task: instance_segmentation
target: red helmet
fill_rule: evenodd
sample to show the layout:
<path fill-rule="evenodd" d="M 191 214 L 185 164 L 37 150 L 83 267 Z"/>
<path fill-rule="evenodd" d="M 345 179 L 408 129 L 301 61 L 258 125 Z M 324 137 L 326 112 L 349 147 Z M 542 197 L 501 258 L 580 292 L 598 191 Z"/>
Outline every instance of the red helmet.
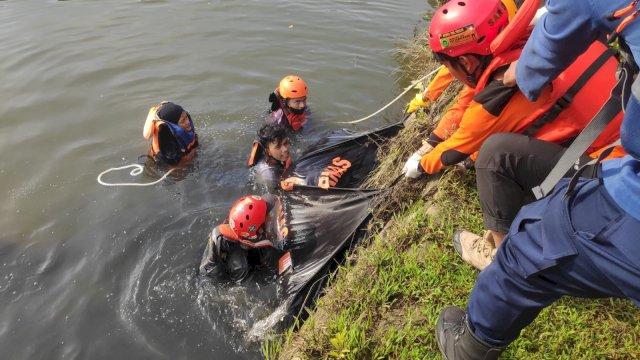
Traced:
<path fill-rule="evenodd" d="M 267 211 L 267 205 L 264 199 L 258 196 L 250 195 L 240 199 L 231 207 L 229 217 L 229 225 L 236 235 L 242 239 L 249 240 L 256 240 L 258 230 L 265 222 Z"/>
<path fill-rule="evenodd" d="M 279 84 L 278 91 L 281 97 L 285 99 L 290 98 L 299 98 L 307 96 L 308 92 L 306 84 L 302 78 L 298 76 L 294 75 L 290 75 L 285 77 L 281 80 Z"/>
<path fill-rule="evenodd" d="M 438 9 L 432 18 L 429 30 L 429 43 L 432 51 L 445 54 L 452 57 L 456 57 L 465 54 L 491 55 L 490 44 L 507 25 L 509 20 L 509 15 L 507 9 L 500 0 L 451 0 Z"/>

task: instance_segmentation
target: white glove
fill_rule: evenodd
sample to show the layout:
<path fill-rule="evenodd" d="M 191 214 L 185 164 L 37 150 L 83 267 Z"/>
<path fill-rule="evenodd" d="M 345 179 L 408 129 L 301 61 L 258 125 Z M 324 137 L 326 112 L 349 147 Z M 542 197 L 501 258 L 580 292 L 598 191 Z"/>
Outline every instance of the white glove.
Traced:
<path fill-rule="evenodd" d="M 402 172 L 405 176 L 405 177 L 415 179 L 421 176 L 424 172 L 420 164 L 420 161 L 422 157 L 418 152 L 415 152 L 407 161 L 403 167 Z"/>

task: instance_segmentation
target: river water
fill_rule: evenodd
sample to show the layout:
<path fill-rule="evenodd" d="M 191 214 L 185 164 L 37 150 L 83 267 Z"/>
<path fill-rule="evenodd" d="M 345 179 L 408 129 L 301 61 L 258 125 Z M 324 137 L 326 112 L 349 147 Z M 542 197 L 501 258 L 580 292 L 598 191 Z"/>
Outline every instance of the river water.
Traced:
<path fill-rule="evenodd" d="M 322 137 L 324 132 L 341 127 L 337 122 L 363 117 L 383 106 L 406 86 L 395 74 L 394 48 L 413 35 L 429 5 L 423 0 L 314 0 L 174 1 L 18 0 L 0 2 L 0 191 L 2 198 L 0 224 L 0 348 L 5 359 L 114 359 L 209 359 L 260 358 L 260 340 L 246 335 L 256 333 L 255 324 L 267 318 L 274 306 L 270 288 L 259 282 L 232 287 L 196 278 L 195 274 L 210 228 L 222 221 L 234 200 L 250 192 L 246 162 L 253 138 L 268 105 L 267 98 L 281 77 L 293 72 L 302 76 L 309 86 L 312 121 L 295 139 L 296 152 Z M 149 146 L 140 133 L 149 108 L 165 98 L 180 104 L 191 112 L 202 143 L 195 163 L 180 175 L 150 187 L 102 187 L 95 178 L 104 169 L 137 162 Z M 399 118 L 400 103 L 380 117 L 359 127 L 365 130 Z M 110 174 L 108 181 L 153 181 L 152 175 L 134 179 L 126 173 Z"/>

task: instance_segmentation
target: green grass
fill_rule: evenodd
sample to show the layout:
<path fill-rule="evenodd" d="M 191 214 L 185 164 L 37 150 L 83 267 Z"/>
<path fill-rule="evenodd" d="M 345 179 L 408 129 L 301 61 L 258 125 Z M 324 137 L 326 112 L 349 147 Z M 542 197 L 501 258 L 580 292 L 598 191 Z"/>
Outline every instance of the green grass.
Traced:
<path fill-rule="evenodd" d="M 450 171 L 438 180 L 438 190 L 428 201 L 418 200 L 402 213 L 393 217 L 382 231 L 377 233 L 366 247 L 360 247 L 351 257 L 353 261 L 340 268 L 314 313 L 297 333 L 289 332 L 278 343 L 278 351 L 269 357 L 287 359 L 422 359 L 438 358 L 439 354 L 434 336 L 434 326 L 440 310 L 446 305 L 455 304 L 464 307 L 478 272 L 461 261 L 453 249 L 450 238 L 453 230 L 460 227 L 478 231 L 481 227 L 479 206 L 473 184 L 475 174 Z M 567 298 L 544 310 L 534 322 L 522 332 L 522 336 L 508 348 L 501 358 L 528 359 L 624 359 L 639 358 L 640 311 L 627 301 L 609 299 L 599 300 L 571 299 Z M 434 216 L 429 216 L 434 206 L 441 210 Z"/>
<path fill-rule="evenodd" d="M 440 310 L 447 305 L 465 306 L 478 272 L 461 260 L 453 249 L 451 238 L 454 230 L 462 228 L 478 233 L 482 230 L 481 212 L 475 187 L 475 175 L 473 171 L 462 172 L 452 169 L 439 176 L 424 177 L 416 181 L 402 181 L 375 203 L 372 236 L 364 240 L 334 275 L 313 312 L 297 332 L 291 331 L 268 339 L 262 348 L 266 359 L 425 359 L 440 358 L 434 335 L 434 327 Z M 640 311 L 629 301 L 610 299 L 595 300 L 564 298 L 542 311 L 538 317 L 502 355 L 504 359 L 640 359 Z M 459 88 L 452 88 L 427 111 L 408 123 L 398 136 L 380 149 L 380 165 L 367 181 L 365 187 L 386 188 L 399 173 L 405 161 L 432 129 L 435 121 L 446 108 Z M 435 67 L 433 62 L 418 43 L 423 40 L 418 39 L 399 53 L 399 61 L 413 79 Z"/>

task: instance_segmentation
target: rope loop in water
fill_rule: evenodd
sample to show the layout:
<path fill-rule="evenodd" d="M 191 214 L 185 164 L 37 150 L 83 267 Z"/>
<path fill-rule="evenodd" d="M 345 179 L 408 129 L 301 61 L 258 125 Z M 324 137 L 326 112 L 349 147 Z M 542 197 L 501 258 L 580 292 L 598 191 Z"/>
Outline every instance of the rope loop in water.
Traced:
<path fill-rule="evenodd" d="M 99 184 L 110 187 L 119 186 L 151 186 L 159 183 L 165 179 L 174 169 L 169 169 L 162 177 L 157 180 L 153 182 L 147 183 L 112 183 L 104 182 L 101 178 L 103 175 L 112 171 L 116 171 L 130 168 L 134 168 L 130 172 L 130 176 L 135 176 L 140 175 L 143 171 L 143 166 L 139 164 L 131 164 L 125 166 L 117 167 L 108 169 L 102 172 L 97 176 L 97 180 Z"/>

